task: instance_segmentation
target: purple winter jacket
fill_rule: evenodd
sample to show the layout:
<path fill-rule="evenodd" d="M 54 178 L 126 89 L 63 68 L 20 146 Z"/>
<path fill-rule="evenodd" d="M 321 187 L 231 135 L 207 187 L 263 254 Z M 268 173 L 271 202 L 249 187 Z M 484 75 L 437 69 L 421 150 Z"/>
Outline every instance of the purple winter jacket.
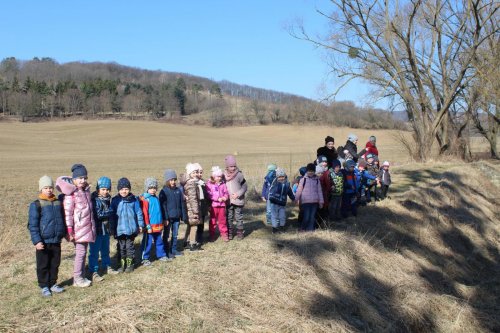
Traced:
<path fill-rule="evenodd" d="M 312 203 L 317 203 L 323 205 L 324 201 L 322 189 L 320 179 L 314 174 L 311 178 L 306 174 L 300 181 L 295 195 L 296 201 L 301 204 Z M 305 181 L 305 186 L 303 185 Z"/>
<path fill-rule="evenodd" d="M 92 203 L 90 189 L 88 186 L 86 189 L 80 190 L 72 183 L 71 177 L 61 176 L 56 181 L 56 186 L 57 190 L 64 194 L 64 198 L 63 203 L 65 215 L 65 219 L 68 235 L 73 235 L 76 243 L 94 243 L 96 238 L 96 233 L 94 217 L 92 211 Z"/>
<path fill-rule="evenodd" d="M 224 207 L 226 206 L 226 202 L 229 197 L 229 194 L 225 183 L 223 181 L 219 184 L 213 183 L 212 181 L 208 181 L 206 184 L 207 191 L 209 195 L 211 202 L 211 206 L 214 207 Z M 219 198 L 225 198 L 225 200 L 221 202 L 218 201 Z"/>

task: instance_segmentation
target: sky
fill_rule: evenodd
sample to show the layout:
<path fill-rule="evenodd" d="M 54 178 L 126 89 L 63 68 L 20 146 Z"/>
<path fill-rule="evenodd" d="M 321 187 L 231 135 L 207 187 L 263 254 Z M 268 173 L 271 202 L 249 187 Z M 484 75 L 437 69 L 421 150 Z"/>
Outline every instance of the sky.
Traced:
<path fill-rule="evenodd" d="M 326 33 L 327 21 L 315 11 L 319 8 L 328 10 L 329 5 L 327 0 L 166 0 L 135 1 L 123 0 L 50 1 L 26 0 L 21 2 L 9 1 L 2 3 L 2 18 L 0 22 L 0 59 L 12 56 L 21 60 L 29 60 L 35 57 L 50 57 L 61 63 L 76 61 L 94 62 L 112 62 L 144 69 L 186 73 L 219 81 L 226 80 L 242 84 L 294 94 L 314 99 L 321 99 L 333 92 L 338 84 L 331 76 L 322 51 L 315 48 L 311 43 L 293 38 L 285 27 L 300 19 L 313 35 Z M 355 82 L 341 91 L 336 100 L 352 100 L 359 106 L 370 105 L 369 87 L 361 82 Z"/>

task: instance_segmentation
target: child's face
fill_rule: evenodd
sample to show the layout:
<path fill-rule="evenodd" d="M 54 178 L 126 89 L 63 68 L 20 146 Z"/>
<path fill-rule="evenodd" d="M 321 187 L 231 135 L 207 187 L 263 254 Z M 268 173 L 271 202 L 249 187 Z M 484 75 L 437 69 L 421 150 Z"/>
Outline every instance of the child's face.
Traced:
<path fill-rule="evenodd" d="M 306 172 L 307 176 L 311 177 L 315 175 L 315 171 L 310 170 Z"/>
<path fill-rule="evenodd" d="M 190 178 L 198 178 L 198 170 L 195 170 L 193 171 L 189 174 Z"/>
<path fill-rule="evenodd" d="M 230 166 L 228 167 L 227 168 L 229 172 L 234 172 L 236 170 L 236 166 Z"/>
<path fill-rule="evenodd" d="M 317 177 L 321 177 L 323 174 L 323 172 L 317 172 L 316 175 Z"/>
<path fill-rule="evenodd" d="M 374 159 L 372 158 L 368 158 L 367 161 L 367 163 L 372 164 L 374 161 Z"/>
<path fill-rule="evenodd" d="M 285 176 L 281 176 L 277 177 L 277 180 L 282 183 L 285 182 Z"/>
<path fill-rule="evenodd" d="M 389 170 L 389 166 L 388 165 L 384 165 L 383 168 L 385 170 Z"/>
<path fill-rule="evenodd" d="M 328 162 L 321 162 L 319 165 L 325 168 L 327 168 L 328 164 Z"/>
<path fill-rule="evenodd" d="M 127 197 L 130 192 L 130 189 L 128 188 L 123 188 L 119 190 L 119 193 L 121 197 Z"/>
<path fill-rule="evenodd" d="M 198 170 L 198 176 L 197 174 L 198 179 L 201 179 L 203 176 L 203 170 Z"/>
<path fill-rule="evenodd" d="M 157 188 L 153 187 L 154 188 L 149 188 L 147 192 L 148 192 L 148 194 L 152 195 L 156 195 L 157 191 Z"/>
<path fill-rule="evenodd" d="M 365 167 L 360 165 L 359 164 L 358 168 L 360 171 L 364 171 Z"/>
<path fill-rule="evenodd" d="M 108 188 L 99 188 L 98 194 L 100 197 L 104 197 L 108 196 L 110 191 L 109 190 Z"/>
<path fill-rule="evenodd" d="M 214 176 L 214 180 L 216 183 L 220 183 L 222 179 L 222 176 Z"/>
<path fill-rule="evenodd" d="M 41 193 L 44 194 L 44 195 L 49 197 L 53 195 L 54 188 L 49 186 L 47 186 L 42 188 Z"/>
<path fill-rule="evenodd" d="M 79 189 L 84 188 L 88 185 L 87 183 L 88 177 L 77 177 L 79 178 L 74 178 L 73 181 L 74 185 Z"/>
<path fill-rule="evenodd" d="M 169 180 L 168 181 L 168 185 L 171 187 L 175 187 L 176 185 L 176 179 L 174 178 Z"/>
<path fill-rule="evenodd" d="M 335 172 L 338 173 L 340 171 L 341 167 L 337 165 L 336 165 L 334 169 Z"/>

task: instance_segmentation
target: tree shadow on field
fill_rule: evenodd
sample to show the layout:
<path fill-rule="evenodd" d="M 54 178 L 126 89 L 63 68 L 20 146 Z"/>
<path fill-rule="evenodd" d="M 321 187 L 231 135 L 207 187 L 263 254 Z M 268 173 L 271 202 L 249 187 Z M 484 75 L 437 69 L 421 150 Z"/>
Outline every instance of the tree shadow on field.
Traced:
<path fill-rule="evenodd" d="M 314 269 L 315 273 L 328 290 L 328 294 L 315 294 L 303 305 L 311 316 L 321 319 L 342 321 L 355 331 L 414 332 L 437 330 L 442 314 L 433 312 L 425 297 L 448 295 L 454 300 L 458 315 L 462 303 L 470 307 L 478 325 L 473 329 L 487 331 L 500 331 L 500 261 L 498 237 L 490 225 L 498 221 L 489 221 L 478 201 L 469 196 L 476 190 L 462 181 L 460 175 L 447 172 L 439 176 L 430 174 L 432 179 L 422 178 L 422 182 L 431 181 L 431 186 L 414 189 L 408 199 L 402 198 L 400 204 L 408 210 L 395 210 L 379 205 L 371 205 L 360 209 L 357 218 L 348 218 L 334 227 L 380 251 L 396 252 L 407 258 L 412 258 L 423 286 L 421 307 L 416 309 L 410 304 L 411 311 L 405 310 L 404 293 L 414 291 L 412 286 L 389 285 L 368 271 L 360 253 L 353 247 L 346 252 L 352 254 L 354 273 L 339 273 L 351 282 L 346 290 L 346 284 L 333 279 L 331 273 L 322 266 L 320 260 L 322 255 L 336 251 L 338 245 L 312 235 L 305 240 L 301 239 L 274 240 L 277 249 L 287 248 Z M 427 230 L 431 230 L 436 239 L 428 239 Z M 494 200 L 481 193 L 479 196 L 489 200 Z M 471 292 L 464 293 L 461 285 Z M 414 216 L 426 216 L 425 220 Z M 413 260 L 416 255 L 420 260 Z"/>

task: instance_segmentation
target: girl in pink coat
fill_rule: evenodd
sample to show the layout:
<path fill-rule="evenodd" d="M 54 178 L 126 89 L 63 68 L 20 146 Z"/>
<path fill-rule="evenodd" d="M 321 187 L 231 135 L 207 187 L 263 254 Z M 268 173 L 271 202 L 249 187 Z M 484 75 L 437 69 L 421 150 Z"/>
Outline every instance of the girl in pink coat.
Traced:
<path fill-rule="evenodd" d="M 64 194 L 63 204 L 64 208 L 68 240 L 73 242 L 75 246 L 74 279 L 74 286 L 81 287 L 88 287 L 92 282 L 85 278 L 84 269 L 85 271 L 85 260 L 89 243 L 94 243 L 96 236 L 95 223 L 92 211 L 92 202 L 91 198 L 90 187 L 87 181 L 87 169 L 81 164 L 75 164 L 71 169 L 72 173 L 72 177 L 63 176 L 58 178 L 56 182 L 56 186 L 59 191 Z"/>
<path fill-rule="evenodd" d="M 222 181 L 223 171 L 217 166 L 212 168 L 212 174 L 211 178 L 206 185 L 207 190 L 211 202 L 209 232 L 211 241 L 215 241 L 215 230 L 217 224 L 221 236 L 225 242 L 229 241 L 228 229 L 226 219 L 226 203 L 229 198 L 229 195 L 226 184 Z"/>

